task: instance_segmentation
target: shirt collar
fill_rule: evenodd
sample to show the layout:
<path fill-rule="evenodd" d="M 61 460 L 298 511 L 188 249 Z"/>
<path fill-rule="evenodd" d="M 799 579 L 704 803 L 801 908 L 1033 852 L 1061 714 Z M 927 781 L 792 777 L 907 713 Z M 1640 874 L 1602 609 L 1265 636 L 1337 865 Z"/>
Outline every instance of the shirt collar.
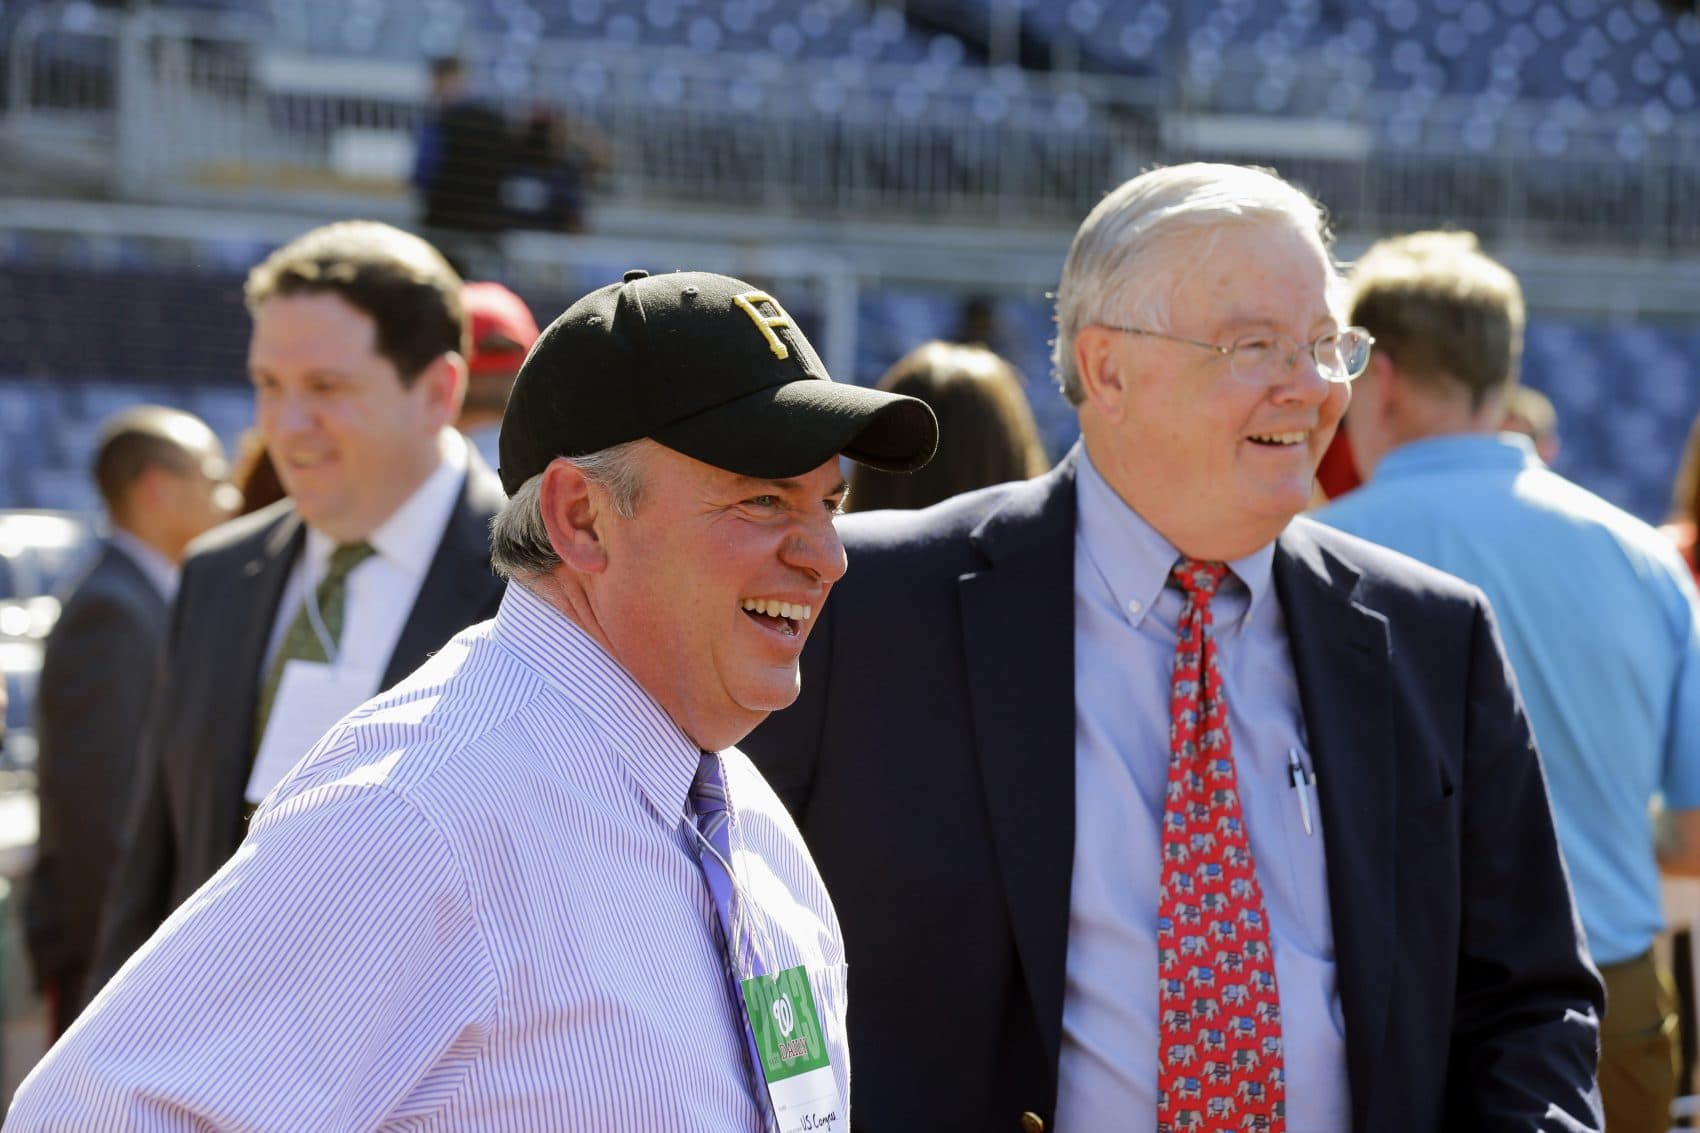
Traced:
<path fill-rule="evenodd" d="M 1166 586 L 1170 571 L 1182 554 L 1114 491 L 1096 468 L 1088 449 L 1082 444 L 1077 474 L 1078 540 L 1131 625 L 1139 626 Z M 1247 556 L 1227 563 L 1231 571 L 1248 590 L 1251 597 L 1239 619 L 1243 622 L 1262 606 L 1271 590 L 1274 543 L 1269 543 Z"/>
<path fill-rule="evenodd" d="M 123 528 L 114 527 L 110 537 L 111 543 L 130 558 L 169 604 L 174 598 L 180 575 L 180 568 L 157 549 Z"/>
<path fill-rule="evenodd" d="M 438 436 L 439 461 L 435 469 L 395 511 L 374 529 L 367 539 L 379 557 L 411 577 L 422 578 L 428 570 L 459 495 L 468 467 L 467 442 L 454 430 L 444 428 Z M 336 546 L 335 539 L 309 526 L 307 540 L 307 557 L 317 573 Z"/>
<path fill-rule="evenodd" d="M 702 752 L 639 683 L 580 626 L 520 583 L 508 584 L 495 621 L 492 638 L 573 702 L 609 741 L 652 808 L 663 821 L 674 823 L 685 813 Z"/>
<path fill-rule="evenodd" d="M 1395 479 L 1406 476 L 1465 470 L 1505 469 L 1510 470 L 1542 466 L 1530 439 L 1519 433 L 1482 434 L 1474 433 L 1428 437 L 1406 443 L 1386 454 L 1376 466 L 1371 480 Z"/>

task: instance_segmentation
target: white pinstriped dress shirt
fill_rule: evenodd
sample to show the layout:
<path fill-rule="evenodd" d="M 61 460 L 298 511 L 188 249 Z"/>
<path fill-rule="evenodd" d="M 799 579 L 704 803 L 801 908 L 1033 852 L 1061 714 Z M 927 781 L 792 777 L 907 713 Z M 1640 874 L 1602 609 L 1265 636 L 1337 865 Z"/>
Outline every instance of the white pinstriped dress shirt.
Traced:
<path fill-rule="evenodd" d="M 700 753 L 655 702 L 580 629 L 520 586 L 511 584 L 497 618 L 467 630 L 411 677 L 336 725 L 266 801 L 238 853 L 137 953 L 19 1090 L 5 1127 L 10 1131 L 524 1131 L 750 1131 L 762 1128 L 738 1017 L 723 970 L 716 915 L 683 819 Z M 774 969 L 804 964 L 810 973 L 842 1099 L 849 1099 L 843 949 L 835 913 L 792 820 L 749 761 L 734 749 L 725 752 L 735 868 L 757 905 Z"/>

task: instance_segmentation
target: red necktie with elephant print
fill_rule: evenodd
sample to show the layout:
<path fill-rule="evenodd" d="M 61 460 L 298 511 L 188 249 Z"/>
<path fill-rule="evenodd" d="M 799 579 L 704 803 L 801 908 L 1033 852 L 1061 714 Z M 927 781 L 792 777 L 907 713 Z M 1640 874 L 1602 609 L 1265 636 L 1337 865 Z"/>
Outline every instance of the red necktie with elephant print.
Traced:
<path fill-rule="evenodd" d="M 1158 1133 L 1284 1133 L 1284 1076 L 1279 1004 L 1266 910 L 1254 869 L 1238 796 L 1223 687 L 1212 630 L 1210 602 L 1227 573 L 1226 564 L 1180 559 L 1170 574 L 1185 594 L 1171 685 L 1171 749 L 1162 839 L 1162 864 L 1158 906 L 1159 998 Z"/>

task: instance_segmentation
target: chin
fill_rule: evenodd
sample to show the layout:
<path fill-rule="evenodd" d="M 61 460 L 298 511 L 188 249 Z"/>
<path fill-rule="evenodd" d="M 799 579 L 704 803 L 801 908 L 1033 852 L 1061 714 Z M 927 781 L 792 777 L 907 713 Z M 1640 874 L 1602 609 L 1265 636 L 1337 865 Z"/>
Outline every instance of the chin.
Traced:
<path fill-rule="evenodd" d="M 754 690 L 752 695 L 740 697 L 739 705 L 744 711 L 759 714 L 763 717 L 769 713 L 782 710 L 794 703 L 800 694 L 800 682 L 793 678 L 788 687 Z"/>

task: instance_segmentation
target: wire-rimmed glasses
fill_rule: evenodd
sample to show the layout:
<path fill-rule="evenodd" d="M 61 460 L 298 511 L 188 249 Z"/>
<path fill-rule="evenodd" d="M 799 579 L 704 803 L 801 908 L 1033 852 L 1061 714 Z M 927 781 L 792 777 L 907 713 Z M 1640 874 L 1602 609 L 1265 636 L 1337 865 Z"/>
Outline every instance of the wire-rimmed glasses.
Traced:
<path fill-rule="evenodd" d="M 1231 370 L 1237 377 L 1262 382 L 1274 375 L 1289 372 L 1305 346 L 1289 335 L 1266 332 L 1249 333 L 1224 346 L 1209 342 L 1139 328 L 1109 324 L 1099 324 L 1118 332 L 1176 342 L 1211 350 L 1229 359 Z M 1362 374 L 1367 367 L 1374 338 L 1365 328 L 1353 326 L 1326 333 L 1309 343 L 1308 347 L 1320 375 L 1329 382 L 1348 384 Z"/>

